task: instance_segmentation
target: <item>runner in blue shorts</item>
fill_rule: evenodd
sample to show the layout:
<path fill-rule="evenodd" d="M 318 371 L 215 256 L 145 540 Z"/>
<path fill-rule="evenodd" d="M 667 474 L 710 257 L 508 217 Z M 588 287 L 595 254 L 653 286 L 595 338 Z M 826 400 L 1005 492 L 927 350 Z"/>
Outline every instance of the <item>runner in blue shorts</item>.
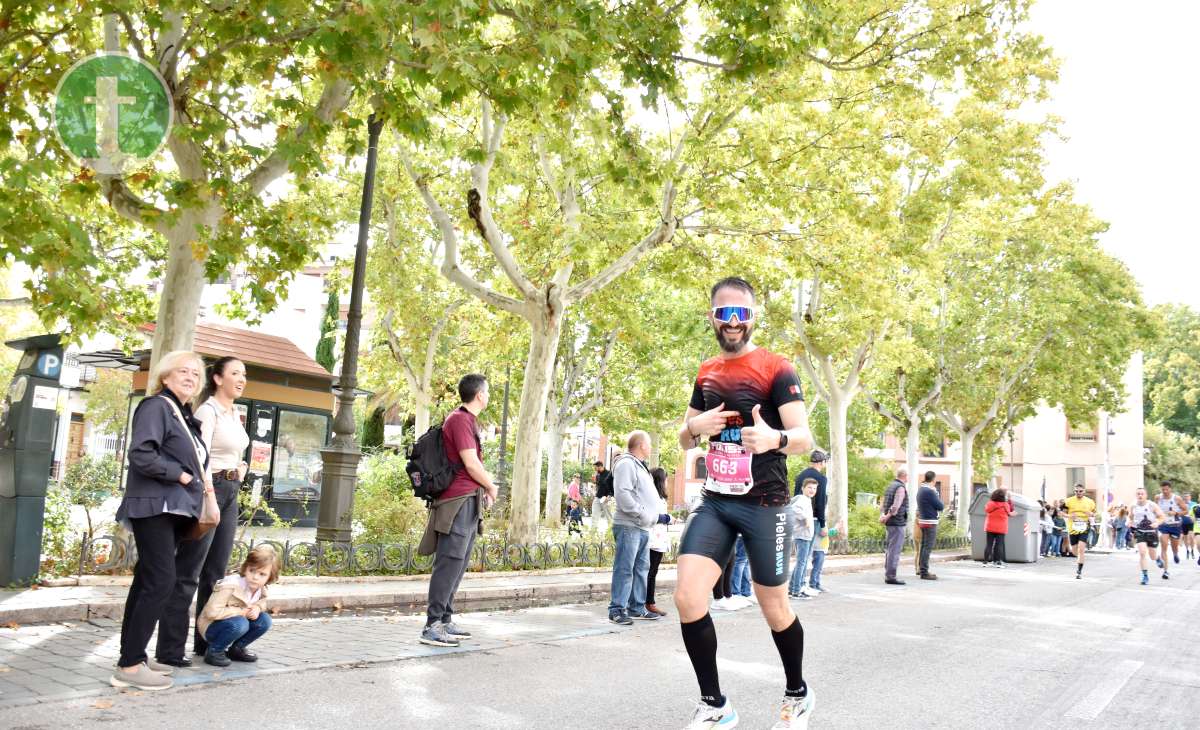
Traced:
<path fill-rule="evenodd" d="M 1163 535 L 1161 555 L 1159 562 L 1161 568 L 1167 564 L 1169 546 L 1173 554 L 1173 559 L 1176 564 L 1180 563 L 1179 552 L 1179 545 L 1182 532 L 1182 515 L 1187 511 L 1178 496 L 1173 494 L 1170 480 L 1160 482 L 1161 492 L 1155 502 L 1165 516 L 1165 520 L 1158 527 L 1159 532 Z"/>
<path fill-rule="evenodd" d="M 1195 547 L 1194 530 L 1195 524 L 1192 513 L 1197 504 L 1191 500 L 1191 493 L 1183 493 L 1180 500 L 1184 510 L 1181 520 L 1182 539 L 1186 552 L 1186 557 L 1189 559 L 1195 557 Z"/>
<path fill-rule="evenodd" d="M 787 598 L 788 558 L 791 543 L 786 455 L 806 453 L 812 446 L 799 380 L 788 359 L 755 347 L 750 341 L 756 320 L 754 288 L 742 278 L 728 278 L 716 283 L 710 294 L 709 321 L 722 352 L 701 364 L 679 437 L 682 448 L 691 450 L 707 440 L 706 479 L 701 501 L 690 515 L 680 543 L 675 598 L 684 643 L 702 694 L 687 730 L 728 729 L 738 724 L 738 715 L 720 688 L 716 660 L 717 638 L 707 599 L 732 551 L 737 536 L 741 534 L 748 555 L 755 592 L 783 664 L 786 685 L 776 729 L 807 728 L 816 700 L 802 677 L 803 630 Z"/>

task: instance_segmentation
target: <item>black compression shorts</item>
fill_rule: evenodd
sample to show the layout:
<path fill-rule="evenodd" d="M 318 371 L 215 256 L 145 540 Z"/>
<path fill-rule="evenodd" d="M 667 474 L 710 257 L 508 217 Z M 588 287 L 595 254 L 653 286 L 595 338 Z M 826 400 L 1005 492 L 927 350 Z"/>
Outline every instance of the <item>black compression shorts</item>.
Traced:
<path fill-rule="evenodd" d="M 1086 548 L 1089 537 L 1089 532 L 1084 532 L 1082 533 L 1071 533 L 1069 536 L 1069 542 L 1071 546 L 1073 546 L 1079 543 L 1084 543 Z"/>
<path fill-rule="evenodd" d="M 726 565 L 733 549 L 738 534 L 742 535 L 749 562 L 752 581 L 758 584 L 772 587 L 781 585 L 788 580 L 791 534 L 787 504 L 778 507 L 764 506 L 757 497 L 728 497 L 705 492 L 701 502 L 688 518 L 680 543 L 679 553 L 706 556 L 721 566 Z"/>
<path fill-rule="evenodd" d="M 1152 529 L 1143 530 L 1134 528 L 1135 543 L 1144 543 L 1150 548 L 1156 548 L 1158 545 L 1158 535 L 1156 531 Z"/>

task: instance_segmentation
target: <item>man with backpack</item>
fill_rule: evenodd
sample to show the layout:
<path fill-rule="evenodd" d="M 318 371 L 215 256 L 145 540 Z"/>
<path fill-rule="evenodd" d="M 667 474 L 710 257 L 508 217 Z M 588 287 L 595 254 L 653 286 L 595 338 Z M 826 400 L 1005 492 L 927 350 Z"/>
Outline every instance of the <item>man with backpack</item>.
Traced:
<path fill-rule="evenodd" d="M 414 448 L 415 457 L 408 469 L 416 493 L 419 481 L 425 483 L 423 497 L 431 498 L 426 529 L 417 551 L 423 555 L 435 554 L 428 592 L 427 622 L 419 642 L 435 646 L 457 647 L 462 640 L 470 639 L 472 634 L 453 623 L 453 598 L 469 563 L 476 536 L 482 532 L 482 511 L 491 505 L 497 497 L 497 488 L 481 460 L 481 439 L 477 417 L 488 405 L 488 385 L 484 375 L 470 374 L 463 377 L 458 384 L 458 392 L 463 405 L 448 416 L 440 428 L 444 453 L 453 475 L 443 490 L 440 468 L 431 465 L 438 455 L 429 453 L 423 437 Z"/>

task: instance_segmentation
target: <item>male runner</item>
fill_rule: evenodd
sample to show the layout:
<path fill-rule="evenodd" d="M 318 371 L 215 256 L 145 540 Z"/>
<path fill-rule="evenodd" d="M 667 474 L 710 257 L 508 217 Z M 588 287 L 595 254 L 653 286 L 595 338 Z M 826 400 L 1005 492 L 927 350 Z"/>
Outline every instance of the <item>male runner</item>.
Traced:
<path fill-rule="evenodd" d="M 1161 491 L 1156 501 L 1157 505 L 1165 516 L 1165 520 L 1158 527 L 1159 532 L 1163 534 L 1161 556 L 1158 561 L 1160 567 L 1164 567 L 1167 560 L 1168 547 L 1170 547 L 1176 564 L 1180 563 L 1179 554 L 1179 546 L 1182 529 L 1181 520 L 1184 510 L 1177 496 L 1173 494 L 1171 481 L 1161 481 Z"/>
<path fill-rule="evenodd" d="M 1084 486 L 1077 483 L 1074 487 L 1074 496 L 1065 500 L 1065 505 L 1067 512 L 1067 526 L 1070 544 L 1077 558 L 1077 566 L 1076 579 L 1081 579 L 1092 516 L 1096 511 L 1096 506 L 1094 501 L 1084 495 Z"/>
<path fill-rule="evenodd" d="M 1192 513 L 1196 505 L 1192 498 L 1191 493 L 1185 493 L 1180 496 L 1179 501 L 1184 510 L 1181 519 L 1182 540 L 1186 551 L 1186 556 L 1189 560 L 1194 557 L 1195 544 L 1194 533 L 1195 522 Z"/>
<path fill-rule="evenodd" d="M 701 501 L 689 518 L 679 548 L 675 602 L 680 617 L 683 640 L 694 669 L 702 695 L 687 730 L 736 727 L 738 715 L 720 689 L 716 659 L 717 642 L 715 628 L 708 612 L 708 599 L 740 532 L 749 558 L 755 592 L 783 664 L 786 680 L 785 694 L 776 729 L 807 728 L 816 700 L 802 678 L 803 630 L 786 597 L 790 538 L 786 455 L 809 452 L 812 444 L 796 370 L 785 358 L 757 348 L 750 342 L 755 322 L 755 299 L 753 287 L 741 278 L 732 277 L 720 281 L 711 289 L 709 320 L 722 352 L 701 364 L 679 437 L 682 448 L 689 449 L 708 439 L 707 477 Z"/>
<path fill-rule="evenodd" d="M 1142 576 L 1141 585 L 1149 584 L 1148 572 L 1149 561 L 1157 559 L 1158 534 L 1156 529 L 1166 516 L 1155 503 L 1148 501 L 1146 488 L 1138 488 L 1136 492 L 1136 501 L 1131 509 L 1130 520 L 1134 534 Z M 1168 579 L 1168 573 L 1164 569 L 1163 579 Z"/>

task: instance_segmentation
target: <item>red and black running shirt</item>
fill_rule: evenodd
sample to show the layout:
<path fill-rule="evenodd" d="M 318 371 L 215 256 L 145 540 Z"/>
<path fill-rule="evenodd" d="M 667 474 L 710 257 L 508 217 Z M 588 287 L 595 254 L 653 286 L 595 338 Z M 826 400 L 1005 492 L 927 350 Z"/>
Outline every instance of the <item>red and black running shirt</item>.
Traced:
<path fill-rule="evenodd" d="M 741 427 L 753 423 L 752 411 L 755 405 L 762 405 L 761 416 L 773 428 L 783 430 L 779 409 L 782 405 L 803 400 L 801 386 L 795 369 L 786 358 L 758 347 L 749 353 L 733 358 L 712 357 L 701 364 L 689 405 L 699 411 L 710 410 L 724 402 L 725 410 L 736 411 L 741 415 L 728 419 L 726 428 L 715 440 L 741 444 Z M 754 487 L 744 497 L 765 498 L 769 504 L 785 504 L 789 495 L 787 476 L 786 456 L 776 450 L 752 456 L 751 469 Z"/>

